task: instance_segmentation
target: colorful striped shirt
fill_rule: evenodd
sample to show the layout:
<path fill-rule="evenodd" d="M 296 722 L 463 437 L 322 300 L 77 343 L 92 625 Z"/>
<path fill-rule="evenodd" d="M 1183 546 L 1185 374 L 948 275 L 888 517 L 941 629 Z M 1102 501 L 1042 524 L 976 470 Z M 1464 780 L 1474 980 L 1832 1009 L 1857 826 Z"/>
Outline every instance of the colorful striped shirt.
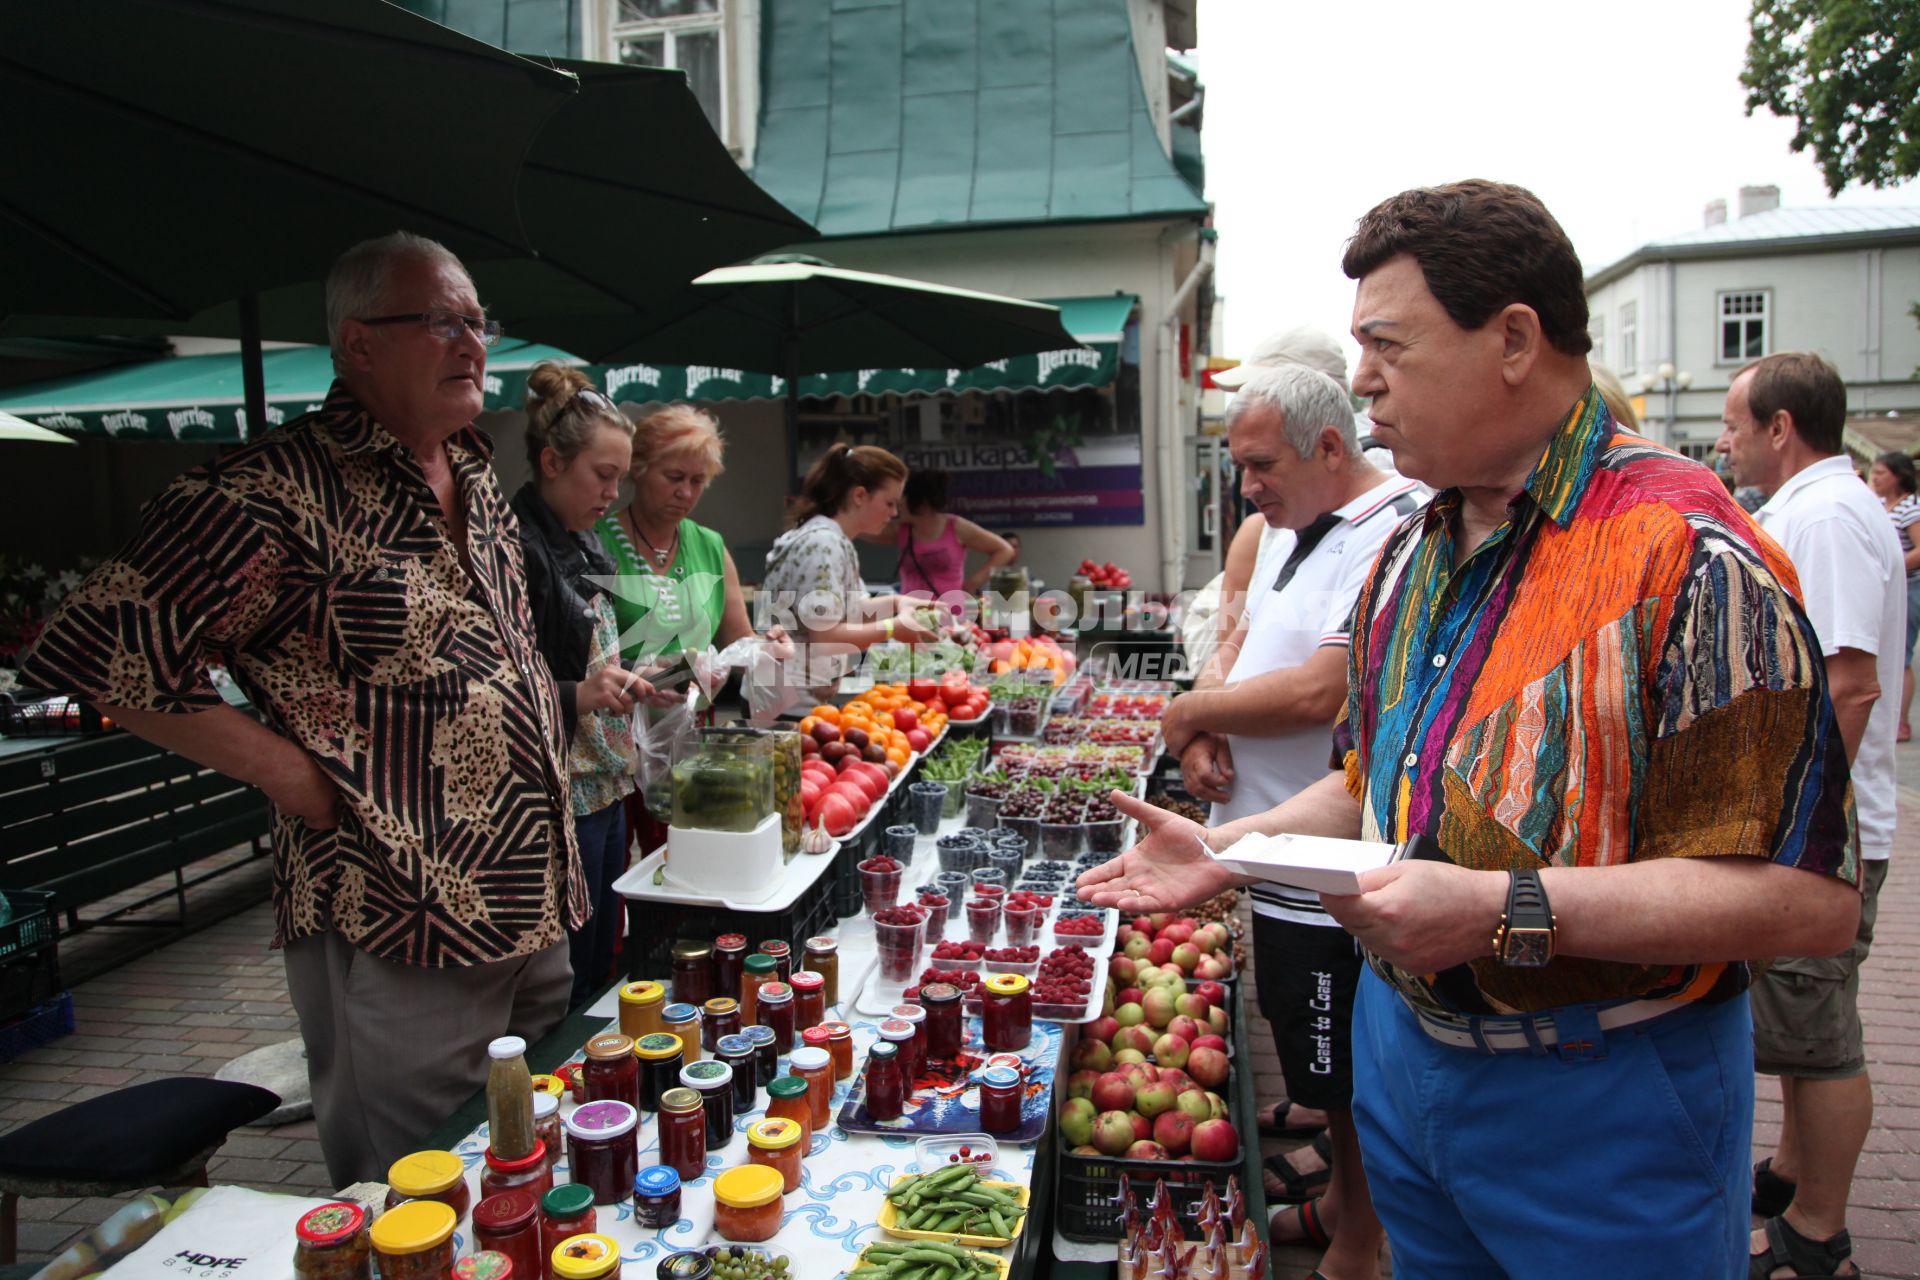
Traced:
<path fill-rule="evenodd" d="M 1596 390 L 1589 388 L 1552 439 L 1502 524 L 1455 567 L 1454 531 L 1461 493 L 1445 490 L 1389 538 L 1355 607 L 1347 707 L 1334 732 L 1350 792 L 1361 802 L 1364 838 L 1400 842 L 1420 833 L 1434 837 L 1452 861 L 1467 868 L 1600 867 L 1673 856 L 1754 856 L 1857 883 L 1858 853 L 1846 759 L 1828 693 L 1820 646 L 1796 597 L 1799 585 L 1785 553 L 1735 504 L 1709 469 L 1615 428 Z M 1745 963 L 1653 966 L 1562 957 L 1541 969 L 1510 969 L 1489 957 L 1434 975 L 1410 974 L 1371 956 L 1373 969 L 1417 1007 L 1480 1014 L 1629 998 L 1724 999 L 1746 988 Z"/>

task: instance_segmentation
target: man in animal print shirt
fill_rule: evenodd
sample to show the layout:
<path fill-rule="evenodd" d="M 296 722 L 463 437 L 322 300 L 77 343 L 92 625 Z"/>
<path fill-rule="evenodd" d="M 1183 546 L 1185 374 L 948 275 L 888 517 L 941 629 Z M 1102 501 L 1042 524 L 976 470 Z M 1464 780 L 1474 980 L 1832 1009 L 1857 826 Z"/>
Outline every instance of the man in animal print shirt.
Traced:
<path fill-rule="evenodd" d="M 328 276 L 326 307 L 337 380 L 322 407 L 177 480 L 146 509 L 136 538 L 70 596 L 22 665 L 30 681 L 79 694 L 133 732 L 264 791 L 273 803 L 275 935 L 307 1045 L 321 1143 L 336 1184 L 377 1178 L 485 1081 L 489 1039 L 544 1034 L 563 1016 L 571 984 L 565 930 L 588 910 L 570 825 L 562 718 L 550 675 L 534 644 L 515 525 L 489 464 L 490 442 L 470 425 L 481 408 L 486 347 L 498 339 L 459 260 L 434 242 L 401 233 L 350 248 Z M 225 663 L 261 718 L 226 707 L 205 674 L 208 663 Z"/>

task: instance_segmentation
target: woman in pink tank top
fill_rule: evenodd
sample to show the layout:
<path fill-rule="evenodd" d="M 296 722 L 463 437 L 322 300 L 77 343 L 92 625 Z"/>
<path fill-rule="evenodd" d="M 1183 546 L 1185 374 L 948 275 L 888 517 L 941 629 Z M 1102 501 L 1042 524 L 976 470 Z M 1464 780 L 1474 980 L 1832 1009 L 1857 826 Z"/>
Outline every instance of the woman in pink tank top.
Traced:
<path fill-rule="evenodd" d="M 995 568 L 1012 563 L 1015 553 L 1010 543 L 970 521 L 947 513 L 947 474 L 939 470 L 914 470 L 909 476 L 903 496 L 904 513 L 899 522 L 896 537 L 900 553 L 901 593 L 933 599 L 979 593 Z M 969 549 L 987 556 L 982 566 L 969 575 L 965 566 Z"/>

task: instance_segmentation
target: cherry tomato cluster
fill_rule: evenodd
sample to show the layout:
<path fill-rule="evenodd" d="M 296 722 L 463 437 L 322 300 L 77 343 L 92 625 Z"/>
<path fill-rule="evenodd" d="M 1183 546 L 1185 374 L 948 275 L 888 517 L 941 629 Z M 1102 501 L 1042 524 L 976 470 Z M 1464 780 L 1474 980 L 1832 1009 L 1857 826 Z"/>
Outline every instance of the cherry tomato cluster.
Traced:
<path fill-rule="evenodd" d="M 1033 988 L 1033 998 L 1037 1003 L 1053 1005 L 1084 1005 L 1092 991 L 1091 980 L 1095 961 L 1084 949 L 1077 947 L 1062 947 L 1053 951 L 1042 960 Z"/>
<path fill-rule="evenodd" d="M 976 1153 L 971 1150 L 970 1146 L 962 1145 L 957 1153 L 949 1155 L 948 1164 L 955 1164 L 963 1161 L 978 1164 L 990 1164 L 993 1158 L 991 1154 L 983 1151 Z"/>
<path fill-rule="evenodd" d="M 994 948 L 985 952 L 984 958 L 989 961 L 1023 964 L 1032 963 L 1040 958 L 1040 948 L 1036 944 L 1027 946 Z"/>
<path fill-rule="evenodd" d="M 930 955 L 937 960 L 949 960 L 976 961 L 982 958 L 986 951 L 985 944 L 971 941 L 959 941 L 947 940 L 938 944 Z"/>

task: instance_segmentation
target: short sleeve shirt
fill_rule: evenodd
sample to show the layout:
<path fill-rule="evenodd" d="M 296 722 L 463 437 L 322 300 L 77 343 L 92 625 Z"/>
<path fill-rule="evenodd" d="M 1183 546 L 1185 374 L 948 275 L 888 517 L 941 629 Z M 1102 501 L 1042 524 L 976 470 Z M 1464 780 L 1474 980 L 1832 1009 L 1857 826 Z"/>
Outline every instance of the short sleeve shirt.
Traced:
<path fill-rule="evenodd" d="M 1920 496 L 1910 494 L 1902 497 L 1888 512 L 1896 533 L 1903 556 L 1914 549 L 1912 526 L 1920 520 Z M 1920 577 L 1920 569 L 1908 572 L 1908 577 Z"/>
<path fill-rule="evenodd" d="M 411 453 L 338 383 L 323 406 L 227 457 L 180 477 L 145 510 L 136 538 L 69 595 L 22 664 L 33 682 L 102 703 L 163 712 L 195 713 L 224 705 L 205 669 L 222 662 L 269 725 L 307 752 L 341 792 L 340 825 L 322 832 L 285 813 L 273 822 L 275 945 L 331 930 L 378 957 L 427 966 L 463 966 L 530 954 L 558 942 L 586 916 L 586 896 L 572 833 L 563 723 L 553 680 L 536 647 L 515 520 L 494 479 L 486 437 L 465 429 L 446 443 L 467 518 L 467 564 L 457 555 L 431 489 Z"/>
<path fill-rule="evenodd" d="M 1859 871 L 1847 762 L 1827 691 L 1819 642 L 1797 599 L 1793 567 L 1705 467 L 1616 428 L 1591 386 L 1559 427 L 1501 525 L 1456 567 L 1452 532 L 1462 496 L 1448 490 L 1389 539 L 1356 606 L 1348 704 L 1334 735 L 1368 840 L 1433 837 L 1453 862 L 1474 869 L 1602 867 L 1666 857 L 1752 856 L 1857 883 Z M 1489 956 L 1438 974 L 1409 974 L 1373 955 L 1369 964 L 1413 1006 L 1479 1015 L 1630 998 L 1725 999 L 1748 985 L 1746 964 L 1642 965 L 1562 956 L 1539 970 L 1507 969 Z"/>

